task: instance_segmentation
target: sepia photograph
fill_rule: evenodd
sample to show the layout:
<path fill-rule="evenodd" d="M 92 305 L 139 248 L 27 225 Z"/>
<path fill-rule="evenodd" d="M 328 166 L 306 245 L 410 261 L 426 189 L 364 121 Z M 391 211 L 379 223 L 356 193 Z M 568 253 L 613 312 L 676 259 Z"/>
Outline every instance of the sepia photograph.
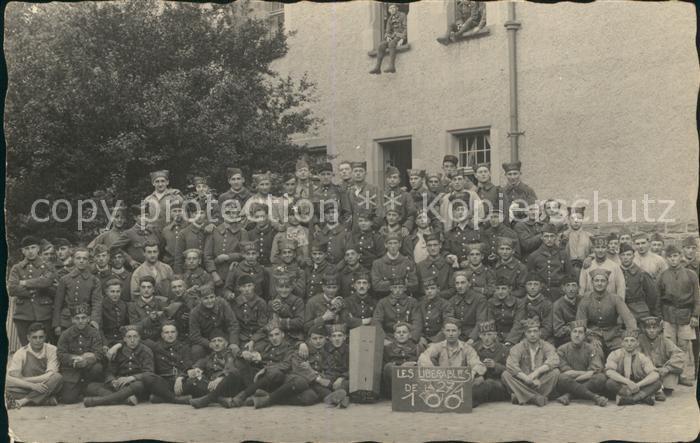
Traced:
<path fill-rule="evenodd" d="M 700 359 L 699 151 L 697 122 L 700 73 L 697 39 L 698 10 L 693 2 L 560 2 L 445 0 L 262 1 L 105 0 L 101 1 L 3 2 L 4 274 L 6 438 L 12 442 L 104 442 L 146 439 L 174 442 L 412 442 L 439 441 L 502 442 L 694 441 L 700 434 L 697 382 Z"/>

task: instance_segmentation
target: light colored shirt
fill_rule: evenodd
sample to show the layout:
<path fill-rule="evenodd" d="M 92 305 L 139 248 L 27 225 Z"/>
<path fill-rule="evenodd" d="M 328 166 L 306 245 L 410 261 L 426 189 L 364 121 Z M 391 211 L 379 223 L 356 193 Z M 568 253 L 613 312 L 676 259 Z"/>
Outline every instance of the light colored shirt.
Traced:
<path fill-rule="evenodd" d="M 607 258 L 600 264 L 597 260 L 593 260 L 589 268 L 581 270 L 579 281 L 580 289 L 580 295 L 585 295 L 593 291 L 592 280 L 589 273 L 594 270 L 600 268 L 610 271 L 607 288 L 608 292 L 618 295 L 623 301 L 625 297 L 626 288 L 625 283 L 625 278 L 620 266 L 608 258 Z"/>
<path fill-rule="evenodd" d="M 567 251 L 572 260 L 578 259 L 579 260 L 583 260 L 590 254 L 592 249 L 591 240 L 591 234 L 582 229 L 574 230 L 570 229 L 566 232 L 568 233 Z"/>
<path fill-rule="evenodd" d="M 642 270 L 648 273 L 656 280 L 659 276 L 664 270 L 668 269 L 668 264 L 664 258 L 652 252 L 649 252 L 643 256 L 638 253 L 635 254 L 634 259 L 634 263 L 638 265 Z"/>
<path fill-rule="evenodd" d="M 138 299 L 139 295 L 139 283 L 140 279 L 146 276 L 153 276 L 156 282 L 156 294 L 165 297 L 170 297 L 170 283 L 174 276 L 174 272 L 170 266 L 159 261 L 154 264 L 146 262 L 143 263 L 134 270 L 131 279 L 131 295 L 134 300 Z"/>
<path fill-rule="evenodd" d="M 22 347 L 13 354 L 7 369 L 9 375 L 16 377 L 21 377 L 22 371 L 27 357 L 27 353 L 31 353 L 38 359 L 42 359 L 46 358 L 47 362 L 47 373 L 59 373 L 59 364 L 57 356 L 57 350 L 56 346 L 46 343 L 45 343 L 42 349 L 39 353 L 34 352 L 29 344 Z"/>
<path fill-rule="evenodd" d="M 431 367 L 435 366 L 444 367 L 469 367 L 473 376 L 482 375 L 486 372 L 486 368 L 480 360 L 478 354 L 469 344 L 458 340 L 456 347 L 449 347 L 446 340 L 432 344 L 419 356 L 418 365 Z"/>
<path fill-rule="evenodd" d="M 637 350 L 630 354 L 621 348 L 611 352 L 606 361 L 606 370 L 613 370 L 634 381 L 640 381 L 655 370 L 654 364 L 648 357 Z"/>

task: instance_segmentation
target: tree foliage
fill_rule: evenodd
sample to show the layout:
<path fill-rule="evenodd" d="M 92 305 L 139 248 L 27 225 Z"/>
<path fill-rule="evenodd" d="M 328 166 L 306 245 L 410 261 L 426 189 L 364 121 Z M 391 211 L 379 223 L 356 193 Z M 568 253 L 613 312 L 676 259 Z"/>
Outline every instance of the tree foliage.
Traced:
<path fill-rule="evenodd" d="M 40 198 L 75 201 L 96 196 L 136 203 L 152 191 L 147 172 L 163 168 L 171 171 L 171 186 L 183 189 L 193 175 L 205 174 L 218 189 L 226 186 L 225 169 L 229 166 L 240 166 L 247 173 L 257 170 L 290 170 L 300 148 L 289 141 L 292 134 L 307 132 L 319 123 L 307 106 L 314 96 L 314 85 L 303 76 L 297 79 L 282 76 L 270 69 L 272 61 L 287 54 L 287 37 L 282 31 L 271 37 L 267 25 L 252 14 L 247 2 L 207 5 L 140 0 L 124 2 L 91 2 L 36 4 L 13 2 L 6 9 L 5 51 L 9 78 L 6 103 L 5 126 L 7 145 L 7 207 L 9 234 L 16 237 L 30 230 L 77 229 L 74 218 L 60 226 L 44 224 L 37 226 L 27 219 L 33 201 Z"/>

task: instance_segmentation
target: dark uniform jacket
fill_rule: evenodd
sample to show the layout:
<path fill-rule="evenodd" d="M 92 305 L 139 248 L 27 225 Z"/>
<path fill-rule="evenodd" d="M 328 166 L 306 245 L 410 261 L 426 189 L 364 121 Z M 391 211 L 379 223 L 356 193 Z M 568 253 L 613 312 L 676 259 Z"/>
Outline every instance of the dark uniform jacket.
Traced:
<path fill-rule="evenodd" d="M 454 314 L 452 310 L 452 306 L 449 301 L 439 296 L 431 300 L 424 296 L 418 303 L 420 313 L 422 321 L 422 336 L 426 338 L 429 342 L 436 342 L 444 340 L 441 332 L 444 321 L 450 318 L 454 318 Z"/>
<path fill-rule="evenodd" d="M 271 299 L 277 296 L 276 289 L 277 279 L 282 276 L 289 278 L 292 284 L 293 289 L 292 293 L 304 300 L 309 296 L 306 289 L 306 275 L 304 270 L 295 262 L 288 264 L 282 262 L 271 266 L 266 269 L 269 285 L 269 298 Z"/>
<path fill-rule="evenodd" d="M 25 259 L 11 267 L 7 284 L 8 296 L 16 298 L 13 318 L 17 320 L 34 321 L 44 321 L 52 318 L 54 301 L 54 275 L 51 268 L 40 258 L 30 261 Z M 20 280 L 26 280 L 26 286 L 20 286 Z"/>
<path fill-rule="evenodd" d="M 597 373 L 603 371 L 604 367 L 603 355 L 601 355 L 600 351 L 596 351 L 594 346 L 586 342 L 576 345 L 572 341 L 557 347 L 557 352 L 560 362 L 560 371 L 563 373 L 570 370 L 579 371 L 593 371 Z"/>
<path fill-rule="evenodd" d="M 528 205 L 535 203 L 537 199 L 537 195 L 533 189 L 523 182 L 520 182 L 514 185 L 506 184 L 502 189 L 504 207 L 503 205 L 504 214 L 509 214 L 509 208 L 513 202 L 522 201 L 527 202 Z"/>
<path fill-rule="evenodd" d="M 517 298 L 523 298 L 526 294 L 525 286 L 527 278 L 527 267 L 522 263 L 513 257 L 507 262 L 507 263 L 501 260 L 494 266 L 493 271 L 497 282 L 500 277 L 505 277 L 510 282 L 511 288 L 511 294 Z"/>
<path fill-rule="evenodd" d="M 573 275 L 571 264 L 566 249 L 556 247 L 548 247 L 542 244 L 537 250 L 530 254 L 527 260 L 527 266 L 529 271 L 534 272 L 544 279 L 545 284 L 542 290 L 552 301 L 556 300 L 561 294 L 561 282 L 564 277 Z"/>
<path fill-rule="evenodd" d="M 381 325 L 386 335 L 393 335 L 394 327 L 397 322 L 406 322 L 412 325 L 411 336 L 416 343 L 420 338 L 422 334 L 422 322 L 421 313 L 417 301 L 412 297 L 405 294 L 397 300 L 393 300 L 391 296 L 387 296 L 379 300 L 375 308 L 373 319 L 373 324 L 377 325 Z"/>
<path fill-rule="evenodd" d="M 122 235 L 113 243 L 112 247 L 123 250 L 127 256 L 127 262 L 134 260 L 139 263 L 143 263 L 145 259 L 143 252 L 143 248 L 146 243 L 162 244 L 161 239 L 157 232 L 148 228 L 142 229 L 137 223 L 134 226 L 122 232 Z"/>
<path fill-rule="evenodd" d="M 218 377 L 226 375 L 232 372 L 236 364 L 234 356 L 230 350 L 227 349 L 217 353 L 213 352 L 207 356 L 202 358 L 195 363 L 192 367 L 200 369 L 203 373 L 203 378 L 210 381 Z"/>
<path fill-rule="evenodd" d="M 343 260 L 345 252 L 352 241 L 350 233 L 345 225 L 339 223 L 331 229 L 326 225 L 319 229 L 311 230 L 310 236 L 312 241 L 327 243 L 327 260 L 332 264 L 336 265 Z"/>
<path fill-rule="evenodd" d="M 207 272 L 211 273 L 217 272 L 222 280 L 226 281 L 228 271 L 232 261 L 240 261 L 242 257 L 240 253 L 240 242 L 248 240 L 248 235 L 241 225 L 230 225 L 227 223 L 222 223 L 215 228 L 205 241 L 204 254 L 204 266 Z M 226 262 L 216 263 L 215 258 L 222 254 L 230 255 L 231 260 Z"/>
<path fill-rule="evenodd" d="M 570 328 L 569 323 L 575 320 L 579 301 L 578 296 L 572 303 L 566 296 L 562 296 L 553 303 L 552 312 L 553 322 L 552 320 L 553 330 L 553 335 L 557 344 L 561 344 L 570 341 Z"/>
<path fill-rule="evenodd" d="M 495 296 L 491 297 L 488 301 L 491 314 L 496 323 L 496 328 L 500 339 L 504 341 L 512 329 L 517 310 L 517 305 L 518 299 L 511 294 L 503 299 L 502 300 Z"/>
<path fill-rule="evenodd" d="M 489 265 L 493 265 L 500 260 L 498 259 L 492 260 L 488 258 L 493 255 L 498 256 L 498 238 L 501 237 L 510 238 L 514 240 L 513 247 L 515 259 L 521 257 L 519 238 L 516 232 L 502 223 L 495 227 L 489 226 L 482 230 L 482 241 L 485 245 L 486 248 L 484 252 L 485 259 Z"/>
<path fill-rule="evenodd" d="M 109 363 L 106 377 L 106 381 L 109 382 L 119 377 L 133 376 L 137 381 L 146 376 L 154 373 L 154 359 L 152 350 L 142 343 L 139 343 L 135 349 L 131 349 L 125 345 L 121 347 Z"/>
<path fill-rule="evenodd" d="M 685 325 L 689 324 L 690 317 L 698 317 L 700 314 L 700 295 L 698 289 L 698 275 L 689 269 L 679 266 L 675 268 L 670 267 L 661 273 L 657 280 L 657 284 L 660 300 L 662 316 L 664 320 L 672 324 Z"/>
<path fill-rule="evenodd" d="M 410 233 L 413 230 L 417 211 L 413 197 L 406 191 L 397 186 L 394 188 L 387 187 L 383 194 L 383 203 L 385 208 L 392 208 L 397 210 L 400 216 L 399 221 Z"/>
<path fill-rule="evenodd" d="M 103 359 L 103 341 L 100 332 L 96 329 L 88 325 L 82 330 L 73 325 L 63 332 L 58 340 L 57 351 L 57 355 L 61 368 L 61 372 L 65 381 L 76 382 L 80 379 L 80 370 L 73 369 L 72 358 L 76 356 L 80 356 L 86 353 L 94 353 L 97 362 Z"/>
<path fill-rule="evenodd" d="M 541 292 L 534 300 L 527 296 L 523 299 L 519 299 L 517 305 L 513 328 L 506 341 L 515 344 L 522 340 L 526 329 L 521 322 L 526 319 L 537 318 L 540 323 L 541 339 L 546 340 L 552 336 L 552 302 L 544 296 Z"/>
<path fill-rule="evenodd" d="M 206 272 L 203 268 L 199 267 L 193 270 L 184 270 L 183 278 L 187 286 L 187 292 L 196 296 L 198 298 L 213 292 L 214 288 L 214 284 L 210 274 Z M 193 289 L 196 285 L 197 289 Z"/>
<path fill-rule="evenodd" d="M 189 338 L 192 345 L 201 345 L 208 350 L 210 334 L 217 329 L 223 330 L 228 333 L 229 344 L 239 344 L 239 325 L 237 319 L 228 303 L 222 299 L 217 299 L 214 306 L 210 309 L 206 307 L 201 303 L 194 308 L 190 313 L 189 328 Z"/>
<path fill-rule="evenodd" d="M 105 297 L 102 304 L 102 314 L 101 327 L 104 339 L 105 345 L 110 347 L 122 340 L 123 335 L 120 329 L 123 326 L 129 325 L 128 308 L 127 303 L 120 299 L 116 303 L 107 297 Z"/>
<path fill-rule="evenodd" d="M 416 269 L 419 282 L 419 293 L 422 297 L 425 293 L 423 282 L 426 278 L 431 277 L 435 279 L 440 291 L 439 294 L 443 299 L 449 300 L 454 294 L 454 268 L 447 262 L 444 253 L 434 258 L 430 256 L 416 265 Z"/>
<path fill-rule="evenodd" d="M 354 294 L 345 299 L 345 305 L 350 315 L 360 321 L 367 318 L 373 318 L 374 311 L 377 303 L 377 299 L 368 293 L 363 298 L 356 294 Z"/>
<path fill-rule="evenodd" d="M 311 263 L 305 268 L 305 275 L 306 289 L 303 298 L 307 299 L 313 295 L 322 292 L 322 284 L 324 275 L 329 274 L 336 274 L 336 267 L 332 264 L 325 260 L 319 264 Z"/>
<path fill-rule="evenodd" d="M 182 265 L 182 255 L 184 244 L 182 237 L 188 224 L 185 220 L 178 224 L 174 221 L 164 226 L 161 232 L 161 236 L 164 242 L 164 246 L 161 261 L 171 266 L 176 273 L 181 273 L 183 268 Z"/>
<path fill-rule="evenodd" d="M 128 302 L 132 301 L 131 292 L 131 280 L 132 272 L 127 271 L 124 267 L 122 272 L 115 272 L 115 268 L 111 268 L 112 276 L 120 280 L 122 288 L 121 299 L 128 303 Z"/>
<path fill-rule="evenodd" d="M 467 276 L 470 283 L 469 289 L 483 295 L 488 299 L 495 293 L 495 275 L 491 269 L 482 264 L 477 267 L 473 267 L 471 264 L 462 270 Z"/>
<path fill-rule="evenodd" d="M 256 225 L 248 232 L 249 240 L 255 242 L 258 250 L 258 262 L 264 266 L 270 266 L 270 257 L 274 238 L 278 231 L 269 223 L 263 227 Z"/>
<path fill-rule="evenodd" d="M 465 341 L 471 339 L 476 342 L 479 330 L 478 324 L 482 322 L 488 321 L 491 317 L 487 300 L 484 296 L 469 289 L 465 294 L 460 294 L 456 293 L 449 301 L 456 320 L 458 319 L 461 331 L 460 340 Z"/>
<path fill-rule="evenodd" d="M 657 317 L 660 313 L 657 287 L 652 276 L 633 263 L 629 268 L 621 267 L 625 280 L 625 302 L 630 310 L 635 316 L 637 320 L 651 315 Z"/>
<path fill-rule="evenodd" d="M 222 210 L 224 202 L 230 201 L 234 201 L 234 200 L 238 202 L 238 208 L 242 209 L 246 202 L 252 195 L 252 194 L 246 187 L 242 187 L 240 191 L 236 192 L 231 189 L 221 194 L 217 199 L 218 205 Z"/>
<path fill-rule="evenodd" d="M 481 231 L 472 229 L 470 223 L 467 223 L 463 229 L 458 225 L 454 225 L 452 229 L 445 234 L 444 252 L 457 256 L 459 263 L 466 260 L 469 252 L 468 243 L 477 243 L 481 241 Z"/>
<path fill-rule="evenodd" d="M 495 342 L 491 348 L 484 347 L 483 341 L 479 340 L 474 343 L 473 347 L 482 362 L 486 359 L 492 359 L 496 365 L 492 368 L 486 368 L 486 372 L 483 377 L 486 379 L 500 380 L 502 374 L 506 369 L 506 363 L 509 351 L 509 348 L 500 342 Z"/>
<path fill-rule="evenodd" d="M 56 292 L 56 299 L 54 305 L 53 319 L 52 324 L 54 328 L 58 326 L 65 328 L 71 326 L 71 307 L 84 303 L 90 306 L 90 319 L 100 325 L 102 318 L 102 286 L 99 278 L 92 274 L 86 269 L 81 272 L 77 269 L 75 269 L 60 279 Z"/>
<path fill-rule="evenodd" d="M 356 230 L 351 233 L 351 243 L 360 255 L 360 263 L 367 268 L 371 268 L 373 262 L 384 255 L 386 251 L 382 235 L 377 231 L 373 230 L 366 232 Z"/>
<path fill-rule="evenodd" d="M 167 343 L 161 339 L 153 346 L 152 350 L 154 355 L 155 371 L 156 374 L 163 377 L 186 377 L 187 370 L 191 368 L 193 363 L 190 351 L 190 347 L 187 343 L 177 340 L 173 343 Z"/>
<path fill-rule="evenodd" d="M 387 254 L 377 260 L 372 264 L 371 275 L 371 287 L 379 295 L 389 294 L 391 283 L 396 279 L 405 281 L 409 291 L 413 293 L 417 292 L 418 286 L 418 279 L 416 274 L 415 263 L 406 257 L 399 254 L 396 258 L 392 259 Z"/>
<path fill-rule="evenodd" d="M 242 345 L 252 340 L 257 341 L 265 337 L 265 333 L 261 332 L 269 320 L 267 306 L 266 302 L 261 298 L 256 296 L 250 301 L 246 299 L 243 295 L 238 295 L 231 303 L 231 307 L 236 318 L 239 328 L 239 338 Z"/>
<path fill-rule="evenodd" d="M 237 285 L 238 279 L 244 275 L 248 275 L 252 278 L 255 285 L 255 295 L 261 298 L 267 299 L 269 283 L 264 267 L 258 263 L 250 266 L 245 260 L 238 263 L 232 263 L 229 269 L 227 278 L 225 280 L 225 288 L 237 294 L 238 290 Z"/>
<path fill-rule="evenodd" d="M 189 223 L 179 232 L 178 239 L 178 243 L 175 249 L 174 263 L 173 268 L 176 273 L 182 272 L 184 268 L 184 259 L 183 252 L 189 249 L 199 249 L 203 254 L 205 242 L 207 235 L 205 231 L 205 226 L 198 226 L 193 223 Z"/>
<path fill-rule="evenodd" d="M 343 307 L 339 310 L 333 308 L 330 300 L 326 298 L 325 294 L 319 293 L 310 298 L 306 303 L 304 312 L 305 328 L 307 332 L 314 326 L 327 325 L 343 323 L 349 328 L 357 326 L 361 321 L 353 317 L 349 311 L 347 305 L 343 302 Z M 328 310 L 336 312 L 336 319 L 327 321 L 323 321 L 322 315 Z"/>
<path fill-rule="evenodd" d="M 141 298 L 127 305 L 129 320 L 131 324 L 139 326 L 142 332 L 141 339 L 152 339 L 157 340 L 160 335 L 160 329 L 162 325 L 166 321 L 165 315 L 161 315 L 157 320 L 152 320 L 150 314 L 155 311 L 163 311 L 166 307 L 165 303 L 159 298 L 154 296 L 148 303 Z"/>
<path fill-rule="evenodd" d="M 352 214 L 352 230 L 358 230 L 357 219 L 357 214 L 362 210 L 368 210 L 374 212 L 374 217 L 373 222 L 375 229 L 381 226 L 384 215 L 381 207 L 378 207 L 379 200 L 379 191 L 377 187 L 366 182 L 361 183 L 358 188 L 354 181 L 346 190 L 348 200 Z"/>
<path fill-rule="evenodd" d="M 337 267 L 337 275 L 339 282 L 339 295 L 346 298 L 353 294 L 354 294 L 354 285 L 356 273 L 369 273 L 369 270 L 367 269 L 359 263 L 352 269 L 344 260 Z"/>
<path fill-rule="evenodd" d="M 335 347 L 328 340 L 323 349 L 325 365 L 324 370 L 324 376 L 330 380 L 333 381 L 341 377 L 347 379 L 349 376 L 349 348 L 347 343 L 343 343 L 340 347 Z"/>
<path fill-rule="evenodd" d="M 286 298 L 277 297 L 268 302 L 268 310 L 270 318 L 279 321 L 281 329 L 285 332 L 286 336 L 297 341 L 304 341 L 304 303 L 302 299 L 290 293 Z M 275 299 L 280 301 L 280 307 L 277 311 L 273 307 Z"/>
<path fill-rule="evenodd" d="M 391 363 L 398 366 L 408 362 L 417 362 L 418 358 L 417 346 L 416 342 L 411 339 L 404 343 L 399 343 L 395 340 L 392 341 L 384 346 L 383 359 L 384 364 Z"/>
<path fill-rule="evenodd" d="M 533 221 L 528 219 L 528 220 L 517 222 L 514 227 L 514 231 L 518 234 L 520 245 L 522 259 L 524 260 L 542 244 L 541 232 L 543 227 L 542 223 L 538 221 Z"/>

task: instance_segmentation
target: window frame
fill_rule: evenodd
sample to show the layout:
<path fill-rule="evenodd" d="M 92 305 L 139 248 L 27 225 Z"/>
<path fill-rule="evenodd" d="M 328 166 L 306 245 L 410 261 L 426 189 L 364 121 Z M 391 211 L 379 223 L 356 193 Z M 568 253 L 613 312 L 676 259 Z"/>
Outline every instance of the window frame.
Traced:
<path fill-rule="evenodd" d="M 269 28 L 269 32 L 268 36 L 271 38 L 274 37 L 275 33 L 282 31 L 284 26 L 285 20 L 285 3 L 276 1 L 266 1 L 266 22 Z M 277 29 L 274 28 L 273 23 L 277 25 Z"/>
<path fill-rule="evenodd" d="M 386 21 L 382 11 L 384 6 L 388 7 L 388 3 L 378 1 L 370 2 L 371 8 L 370 16 L 371 18 L 371 24 L 373 32 L 373 48 L 368 52 L 368 56 L 373 57 L 377 57 L 377 49 L 383 38 L 384 33 L 385 21 Z M 411 45 L 408 39 L 408 28 L 407 31 L 407 42 L 395 49 L 397 53 L 405 52 L 411 49 Z M 411 4 L 406 4 L 408 8 Z"/>
<path fill-rule="evenodd" d="M 468 175 L 473 175 L 475 172 L 473 166 L 480 163 L 488 163 L 493 164 L 494 154 L 495 150 L 492 140 L 492 135 L 491 126 L 483 126 L 481 127 L 477 127 L 462 129 L 448 131 L 450 138 L 450 150 L 458 159 L 458 167 L 463 168 Z M 460 150 L 460 139 L 463 137 L 467 137 L 471 135 L 474 136 L 482 135 L 486 136 L 485 144 L 488 143 L 488 149 L 485 148 L 481 150 L 477 149 L 474 153 L 477 157 L 479 152 L 488 152 L 488 160 L 484 162 L 475 161 L 473 165 L 462 164 L 462 153 Z M 464 155 L 468 155 L 469 150 L 467 149 Z"/>

